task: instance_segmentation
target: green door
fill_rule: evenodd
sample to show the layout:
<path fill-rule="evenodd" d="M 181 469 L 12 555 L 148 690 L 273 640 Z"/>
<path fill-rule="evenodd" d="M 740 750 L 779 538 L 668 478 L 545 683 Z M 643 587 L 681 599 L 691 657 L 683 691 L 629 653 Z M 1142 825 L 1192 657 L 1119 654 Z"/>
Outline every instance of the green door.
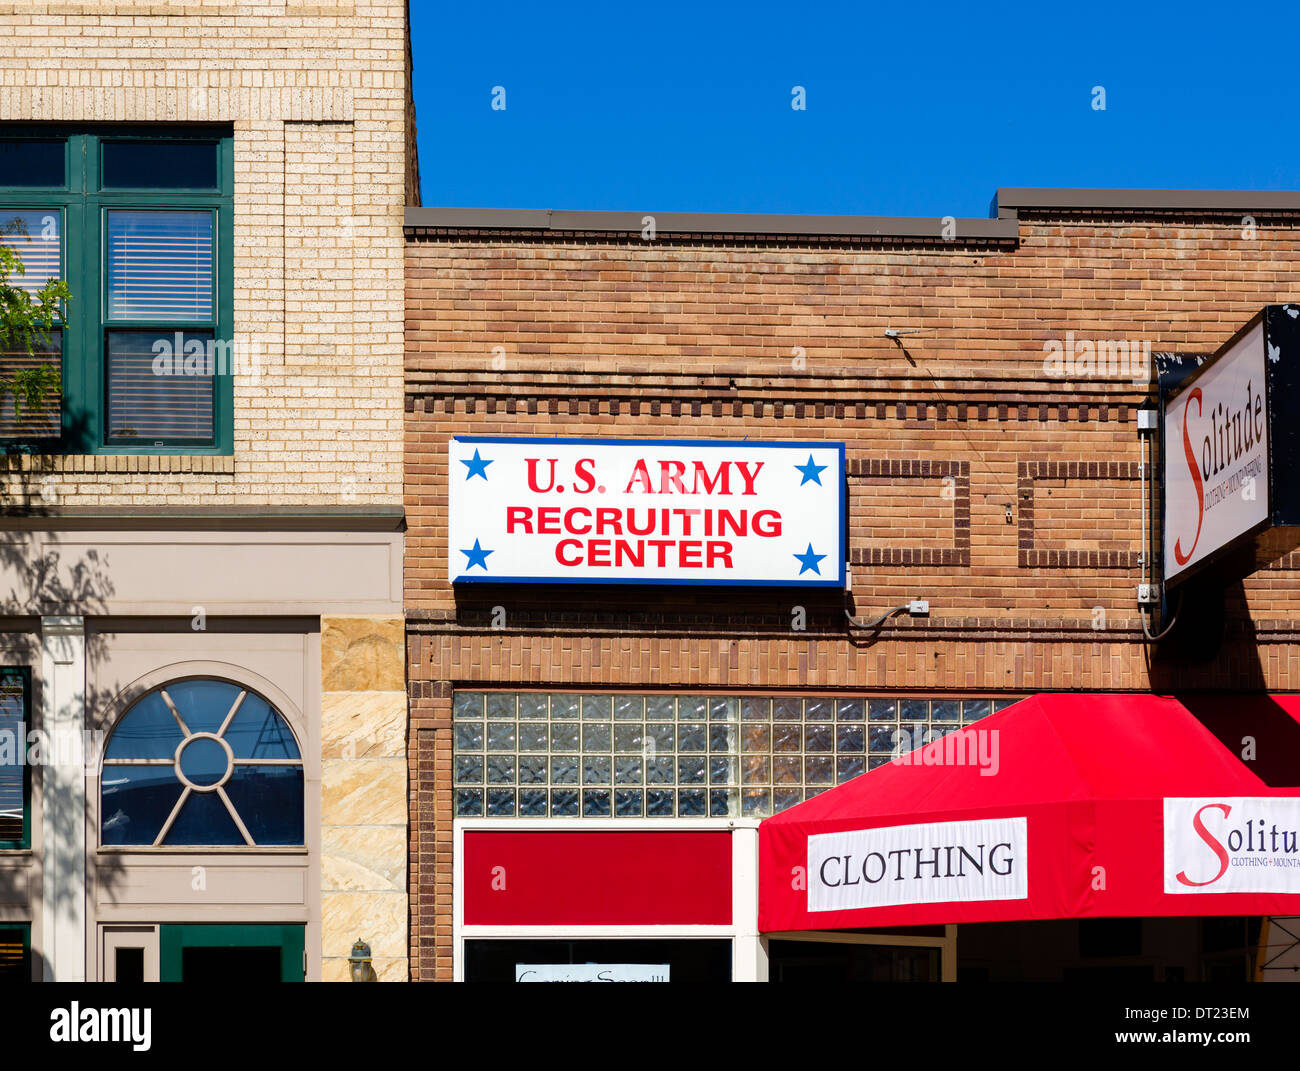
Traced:
<path fill-rule="evenodd" d="M 160 953 L 159 976 L 161 981 L 214 982 L 232 981 L 246 983 L 271 982 L 301 982 L 305 980 L 304 925 L 216 925 L 164 925 L 160 927 Z"/>

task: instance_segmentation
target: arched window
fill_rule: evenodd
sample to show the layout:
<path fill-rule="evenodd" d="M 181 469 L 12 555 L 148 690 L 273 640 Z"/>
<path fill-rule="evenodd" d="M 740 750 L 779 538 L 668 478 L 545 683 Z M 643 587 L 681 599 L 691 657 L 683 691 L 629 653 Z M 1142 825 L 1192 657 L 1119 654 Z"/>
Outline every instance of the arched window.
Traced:
<path fill-rule="evenodd" d="M 101 776 L 101 841 L 103 845 L 184 846 L 282 846 L 304 844 L 304 769 L 300 751 L 285 718 L 257 693 L 223 680 L 188 679 L 158 687 L 134 703 L 121 718 L 108 741 Z"/>

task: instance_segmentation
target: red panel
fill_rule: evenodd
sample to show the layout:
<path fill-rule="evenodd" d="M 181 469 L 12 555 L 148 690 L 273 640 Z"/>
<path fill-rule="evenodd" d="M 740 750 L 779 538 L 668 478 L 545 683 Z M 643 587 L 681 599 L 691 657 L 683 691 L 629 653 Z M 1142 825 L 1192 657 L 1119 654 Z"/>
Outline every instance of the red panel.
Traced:
<path fill-rule="evenodd" d="M 464 889 L 465 923 L 469 925 L 729 925 L 732 920 L 732 877 L 731 834 L 726 831 L 466 831 L 464 838 Z"/>

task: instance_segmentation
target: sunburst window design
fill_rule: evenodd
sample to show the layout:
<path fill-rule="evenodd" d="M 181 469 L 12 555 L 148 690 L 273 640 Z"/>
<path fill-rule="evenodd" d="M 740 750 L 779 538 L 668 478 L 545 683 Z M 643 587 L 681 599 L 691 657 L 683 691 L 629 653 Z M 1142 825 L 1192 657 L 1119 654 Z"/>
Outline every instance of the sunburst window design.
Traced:
<path fill-rule="evenodd" d="M 291 846 L 304 844 L 304 769 L 301 753 L 286 719 L 264 698 L 250 690 L 223 680 L 191 679 L 167 684 L 146 694 L 123 715 L 107 744 L 101 777 L 101 842 L 107 846 Z"/>

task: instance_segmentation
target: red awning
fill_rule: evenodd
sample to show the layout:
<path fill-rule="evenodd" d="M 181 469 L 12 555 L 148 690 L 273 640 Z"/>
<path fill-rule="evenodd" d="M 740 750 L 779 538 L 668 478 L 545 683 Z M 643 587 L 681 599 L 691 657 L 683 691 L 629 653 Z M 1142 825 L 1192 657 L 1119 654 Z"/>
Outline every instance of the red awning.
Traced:
<path fill-rule="evenodd" d="M 765 932 L 1102 916 L 1300 915 L 1300 696 L 1245 695 L 1171 698 L 1142 694 L 1043 694 L 1022 702 L 766 820 L 760 826 L 760 931 Z"/>

